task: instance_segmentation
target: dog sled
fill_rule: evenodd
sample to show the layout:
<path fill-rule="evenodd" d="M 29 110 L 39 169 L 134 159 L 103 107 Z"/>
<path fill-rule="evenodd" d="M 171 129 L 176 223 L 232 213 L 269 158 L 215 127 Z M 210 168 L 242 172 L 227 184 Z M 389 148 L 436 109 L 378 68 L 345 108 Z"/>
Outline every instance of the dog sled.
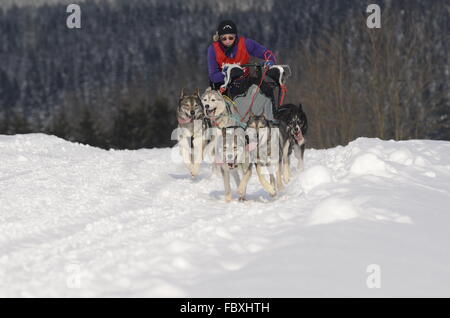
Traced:
<path fill-rule="evenodd" d="M 286 79 L 291 76 L 291 71 L 289 65 L 275 65 L 269 68 L 265 68 L 264 63 L 250 63 L 241 65 L 237 64 L 231 64 L 225 65 L 226 69 L 224 84 L 220 87 L 220 91 L 225 98 L 227 104 L 235 115 L 238 126 L 245 127 L 251 115 L 261 116 L 262 114 L 268 120 L 277 124 L 276 113 L 280 105 L 282 105 L 286 91 Z M 253 75 L 245 79 L 243 83 L 239 83 L 244 87 L 235 87 L 231 75 L 235 68 L 243 70 L 246 68 L 253 70 Z"/>
<path fill-rule="evenodd" d="M 304 135 L 306 131 L 306 117 L 302 116 L 301 105 L 283 104 L 286 91 L 286 79 L 292 75 L 288 65 L 275 65 L 269 68 L 263 64 L 254 63 L 245 65 L 232 64 L 224 65 L 225 82 L 218 90 L 209 86 L 201 96 L 197 92 L 186 97 L 182 91 L 178 110 L 178 123 L 183 133 L 179 135 L 179 143 L 183 158 L 194 178 L 202 161 L 213 164 L 213 170 L 221 173 L 224 182 L 225 198 L 227 202 L 232 200 L 230 177 L 235 181 L 240 202 L 245 200 L 246 190 L 254 166 L 260 183 L 266 192 L 273 197 L 288 184 L 290 176 L 290 162 L 289 157 L 293 150 L 300 163 L 299 169 L 303 167 Z M 239 74 L 250 73 L 245 68 L 253 69 L 255 74 L 241 78 Z M 241 81 L 232 81 L 231 72 L 237 68 L 239 72 L 234 72 L 234 77 Z"/>

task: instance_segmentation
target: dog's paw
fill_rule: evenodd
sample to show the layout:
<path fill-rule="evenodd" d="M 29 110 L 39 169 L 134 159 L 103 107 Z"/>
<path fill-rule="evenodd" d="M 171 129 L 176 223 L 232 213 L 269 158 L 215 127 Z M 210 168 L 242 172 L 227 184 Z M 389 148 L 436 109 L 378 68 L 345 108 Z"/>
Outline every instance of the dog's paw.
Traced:
<path fill-rule="evenodd" d="M 225 195 L 225 202 L 229 203 L 230 202 L 232 201 L 232 195 L 231 194 L 229 195 Z"/>
<path fill-rule="evenodd" d="M 197 172 L 192 172 L 191 170 L 190 175 L 191 173 L 191 179 L 194 180 L 197 178 L 198 174 Z"/>
<path fill-rule="evenodd" d="M 245 197 L 239 197 L 239 202 L 246 202 L 247 201 Z"/>
<path fill-rule="evenodd" d="M 278 184 L 277 183 L 277 188 L 279 189 L 277 189 L 279 192 L 284 190 L 285 187 L 284 186 L 282 182 Z"/>

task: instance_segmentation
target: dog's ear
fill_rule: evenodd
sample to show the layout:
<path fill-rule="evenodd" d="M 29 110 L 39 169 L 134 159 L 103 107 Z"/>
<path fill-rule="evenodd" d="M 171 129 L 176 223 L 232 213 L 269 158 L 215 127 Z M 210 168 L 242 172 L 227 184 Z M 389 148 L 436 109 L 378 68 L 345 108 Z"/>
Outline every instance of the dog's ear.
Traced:
<path fill-rule="evenodd" d="M 210 92 L 212 89 L 210 86 L 205 90 L 205 93 Z"/>
<path fill-rule="evenodd" d="M 275 119 L 285 121 L 283 122 L 287 122 L 287 121 L 290 116 L 291 111 L 290 107 L 285 106 L 278 108 L 278 109 L 275 115 Z"/>
<path fill-rule="evenodd" d="M 298 107 L 300 111 L 303 111 L 303 107 L 301 103 L 300 102 Z"/>
<path fill-rule="evenodd" d="M 184 95 L 185 96 L 184 92 L 184 88 L 181 89 L 180 100 L 183 99 Z"/>
<path fill-rule="evenodd" d="M 200 98 L 200 93 L 199 88 L 196 88 L 195 94 Z"/>

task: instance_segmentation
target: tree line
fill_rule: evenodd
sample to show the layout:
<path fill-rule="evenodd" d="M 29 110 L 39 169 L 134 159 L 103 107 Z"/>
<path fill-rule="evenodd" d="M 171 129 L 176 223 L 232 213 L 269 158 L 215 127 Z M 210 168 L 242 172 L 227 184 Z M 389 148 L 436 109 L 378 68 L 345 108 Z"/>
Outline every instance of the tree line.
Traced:
<path fill-rule="evenodd" d="M 449 111 L 448 20 L 449 4 L 443 0 L 426 1 L 414 0 L 380 1 L 382 8 L 382 29 L 368 29 L 365 22 L 367 1 L 300 0 L 270 1 L 231 1 L 225 5 L 218 0 L 210 1 L 179 0 L 167 1 L 116 0 L 112 1 L 87 1 L 82 3 L 82 29 L 70 31 L 65 24 L 65 6 L 56 4 L 37 6 L 9 7 L 0 11 L 0 134 L 42 132 L 104 148 L 132 149 L 171 146 L 170 134 L 176 126 L 175 112 L 181 87 L 190 90 L 208 87 L 206 51 L 219 20 L 229 18 L 235 20 L 241 33 L 258 41 L 272 50 L 281 64 L 290 64 L 294 75 L 289 79 L 286 102 L 303 103 L 310 120 L 309 146 L 319 148 L 344 144 L 359 136 L 400 139 L 417 138 L 450 139 Z"/>

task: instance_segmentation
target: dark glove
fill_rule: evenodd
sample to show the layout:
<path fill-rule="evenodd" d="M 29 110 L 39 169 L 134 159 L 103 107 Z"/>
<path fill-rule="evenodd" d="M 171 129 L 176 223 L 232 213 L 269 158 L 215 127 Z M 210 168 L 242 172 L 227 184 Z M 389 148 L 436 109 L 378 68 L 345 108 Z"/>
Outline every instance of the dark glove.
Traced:
<path fill-rule="evenodd" d="M 244 70 L 241 68 L 236 67 L 231 70 L 230 75 L 231 79 L 233 80 L 240 77 L 244 75 Z"/>
<path fill-rule="evenodd" d="M 272 79 L 278 84 L 279 84 L 280 80 L 280 72 L 278 68 L 272 68 L 268 70 L 267 75 Z"/>

